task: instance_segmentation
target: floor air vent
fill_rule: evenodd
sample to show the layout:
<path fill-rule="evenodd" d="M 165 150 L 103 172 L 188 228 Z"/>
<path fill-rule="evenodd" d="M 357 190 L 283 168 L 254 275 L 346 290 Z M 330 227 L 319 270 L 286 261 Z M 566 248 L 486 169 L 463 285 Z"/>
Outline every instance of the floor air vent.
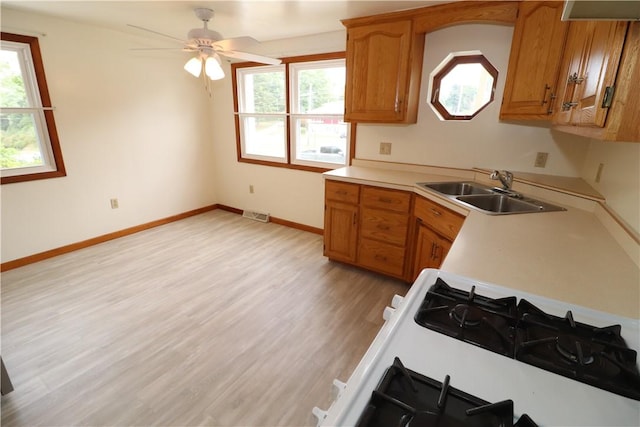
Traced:
<path fill-rule="evenodd" d="M 269 222 L 269 214 L 245 210 L 243 212 L 243 217 L 262 222 L 267 223 L 265 222 Z"/>

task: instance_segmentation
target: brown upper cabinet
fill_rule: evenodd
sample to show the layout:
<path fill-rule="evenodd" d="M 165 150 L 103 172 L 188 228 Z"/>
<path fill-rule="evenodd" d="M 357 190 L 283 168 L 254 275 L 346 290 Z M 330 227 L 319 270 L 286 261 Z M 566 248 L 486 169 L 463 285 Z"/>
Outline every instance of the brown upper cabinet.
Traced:
<path fill-rule="evenodd" d="M 560 91 L 553 120 L 556 129 L 567 132 L 602 140 L 640 142 L 640 97 L 638 93 L 640 86 L 640 22 L 633 23 L 613 21 L 578 21 L 571 22 L 560 75 Z"/>
<path fill-rule="evenodd" d="M 527 2 L 519 3 L 518 15 L 515 25 L 500 115 L 501 119 L 549 120 L 553 111 L 554 100 L 556 96 L 558 76 L 569 22 L 562 22 L 561 17 L 564 3 L 556 1 L 538 2 Z"/>
<path fill-rule="evenodd" d="M 394 21 L 347 28 L 347 45 L 346 66 L 347 74 L 345 100 L 345 121 L 397 123 L 416 123 L 419 98 L 419 78 L 415 78 L 421 74 L 424 37 L 415 37 L 412 20 Z"/>
<path fill-rule="evenodd" d="M 347 76 L 345 98 L 345 120 L 353 122 L 392 123 L 416 123 L 418 110 L 424 50 L 425 34 L 438 29 L 462 23 L 495 23 L 511 25 L 515 22 L 518 3 L 510 1 L 462 1 L 373 16 L 349 19 L 341 21 L 347 30 L 346 64 Z"/>

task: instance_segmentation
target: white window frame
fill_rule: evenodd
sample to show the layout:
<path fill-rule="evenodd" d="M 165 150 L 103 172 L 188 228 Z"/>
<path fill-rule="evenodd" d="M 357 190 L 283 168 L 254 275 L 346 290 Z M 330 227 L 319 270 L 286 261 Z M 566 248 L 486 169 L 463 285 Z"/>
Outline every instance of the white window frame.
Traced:
<path fill-rule="evenodd" d="M 43 165 L 1 169 L 2 183 L 20 182 L 26 180 L 49 178 L 55 176 L 64 176 L 65 174 L 60 153 L 60 161 L 56 162 L 55 156 L 50 135 L 50 129 L 44 112 L 48 110 L 51 115 L 52 107 L 43 105 L 42 96 L 43 92 L 38 83 L 38 78 L 31 48 L 31 43 L 35 43 L 37 48 L 37 39 L 32 37 L 25 37 L 31 42 L 6 40 L 3 32 L 2 50 L 15 52 L 19 62 L 27 99 L 28 107 L 21 108 L 11 107 L 2 107 L 2 112 L 8 114 L 14 113 L 31 115 L 40 147 Z M 24 37 L 7 34 L 6 37 Z M 40 79 L 45 82 L 43 74 Z"/>
<path fill-rule="evenodd" d="M 286 103 L 286 69 L 285 65 L 278 65 L 274 66 L 267 66 L 243 68 L 238 69 L 236 74 L 237 78 L 238 91 L 238 95 L 242 94 L 242 96 L 238 96 L 239 111 L 238 112 L 241 147 L 241 154 L 243 158 L 280 163 L 288 163 L 287 137 L 287 121 L 286 106 L 284 112 L 280 113 L 264 113 L 246 112 L 249 106 L 245 105 L 246 99 L 245 76 L 252 74 L 278 72 L 282 72 L 285 83 L 285 105 Z M 254 118 L 259 118 L 262 117 L 282 118 L 284 123 L 284 137 L 282 142 L 284 150 L 284 156 L 267 156 L 247 153 L 246 145 L 245 122 Z"/>
<path fill-rule="evenodd" d="M 333 53 L 286 58 L 282 58 L 282 64 L 277 66 L 261 65 L 251 63 L 231 64 L 234 70 L 233 81 L 236 127 L 237 157 L 239 162 L 253 163 L 271 166 L 322 172 L 350 165 L 351 133 L 350 123 L 346 123 L 344 163 L 333 163 L 310 160 L 302 160 L 296 159 L 296 130 L 295 125 L 297 120 L 317 117 L 321 118 L 332 117 L 344 122 L 344 114 L 303 114 L 291 111 L 297 107 L 297 95 L 292 76 L 296 74 L 295 70 L 308 69 L 315 69 L 324 67 L 333 68 L 336 64 L 345 65 L 345 52 L 335 52 Z M 248 73 L 255 73 L 257 69 L 266 72 L 280 69 L 282 66 L 285 70 L 286 112 L 282 114 L 259 114 L 246 111 L 244 89 L 244 76 Z M 273 117 L 278 116 L 285 118 L 285 157 L 277 157 L 253 155 L 246 152 L 245 131 L 244 121 L 250 117 Z"/>
<path fill-rule="evenodd" d="M 328 60 L 301 62 L 293 63 L 289 64 L 289 68 L 290 118 L 290 127 L 291 163 L 294 164 L 331 169 L 343 167 L 347 165 L 349 157 L 350 125 L 345 126 L 347 129 L 345 139 L 344 163 L 335 163 L 297 159 L 296 155 L 298 142 L 297 139 L 296 124 L 301 119 L 313 119 L 317 118 L 322 119 L 326 118 L 337 119 L 344 123 L 344 111 L 340 114 L 316 114 L 302 113 L 298 111 L 299 102 L 298 95 L 298 75 L 300 71 L 311 70 L 326 68 L 335 68 L 339 66 L 345 67 L 345 59 L 332 59 Z"/>

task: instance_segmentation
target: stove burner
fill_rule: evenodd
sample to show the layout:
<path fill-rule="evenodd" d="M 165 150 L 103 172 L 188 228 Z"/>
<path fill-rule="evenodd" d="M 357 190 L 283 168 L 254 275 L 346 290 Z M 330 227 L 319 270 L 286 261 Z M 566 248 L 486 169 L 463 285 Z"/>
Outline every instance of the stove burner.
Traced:
<path fill-rule="evenodd" d="M 577 322 L 570 310 L 562 317 L 550 315 L 524 299 L 517 301 L 516 297 L 494 299 L 475 293 L 475 285 L 469 291 L 453 288 L 438 277 L 435 283 L 430 287 L 414 318 L 417 323 L 424 327 L 499 354 L 614 393 L 640 401 L 640 375 L 637 364 L 637 352 L 629 347 L 621 335 L 621 325 L 599 327 Z"/>
<path fill-rule="evenodd" d="M 504 355 L 512 358 L 515 350 L 515 326 L 517 318 L 517 306 L 515 297 L 496 299 L 486 297 L 475 293 L 475 286 L 469 292 L 449 287 L 445 282 L 438 278 L 435 283 L 429 290 L 424 301 L 415 316 L 415 321 L 422 326 Z"/>
<path fill-rule="evenodd" d="M 565 335 L 557 337 L 556 348 L 560 355 L 570 362 L 579 364 L 580 366 L 588 365 L 594 362 L 594 357 L 591 349 L 591 345 L 587 343 L 581 343 L 578 339 Z"/>
<path fill-rule="evenodd" d="M 495 403 L 490 403 L 450 386 L 450 378 L 448 374 L 442 383 L 405 368 L 397 356 L 392 366 L 388 368 L 377 387 L 372 393 L 371 399 L 357 422 L 356 427 L 475 427 L 496 426 L 537 427 L 535 423 L 524 413 L 514 425 L 513 401 L 507 400 Z"/>
<path fill-rule="evenodd" d="M 474 307 L 470 307 L 469 305 L 465 304 L 458 304 L 451 310 L 449 314 L 451 318 L 457 322 L 461 328 L 466 327 L 475 327 L 479 326 L 483 315 L 482 311 Z"/>

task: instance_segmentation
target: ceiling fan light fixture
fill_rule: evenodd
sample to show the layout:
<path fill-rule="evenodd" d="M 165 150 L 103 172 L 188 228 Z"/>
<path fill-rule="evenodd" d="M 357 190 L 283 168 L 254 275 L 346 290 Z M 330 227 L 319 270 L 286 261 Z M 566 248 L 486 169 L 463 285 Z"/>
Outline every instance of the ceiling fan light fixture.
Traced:
<path fill-rule="evenodd" d="M 202 69 L 202 63 L 200 58 L 194 57 L 193 57 L 185 64 L 184 69 L 195 77 L 199 77 L 201 73 Z"/>
<path fill-rule="evenodd" d="M 205 68 L 205 72 L 208 77 L 212 80 L 219 80 L 225 77 L 225 75 L 221 65 L 219 57 L 217 55 L 213 56 L 206 57 Z"/>

